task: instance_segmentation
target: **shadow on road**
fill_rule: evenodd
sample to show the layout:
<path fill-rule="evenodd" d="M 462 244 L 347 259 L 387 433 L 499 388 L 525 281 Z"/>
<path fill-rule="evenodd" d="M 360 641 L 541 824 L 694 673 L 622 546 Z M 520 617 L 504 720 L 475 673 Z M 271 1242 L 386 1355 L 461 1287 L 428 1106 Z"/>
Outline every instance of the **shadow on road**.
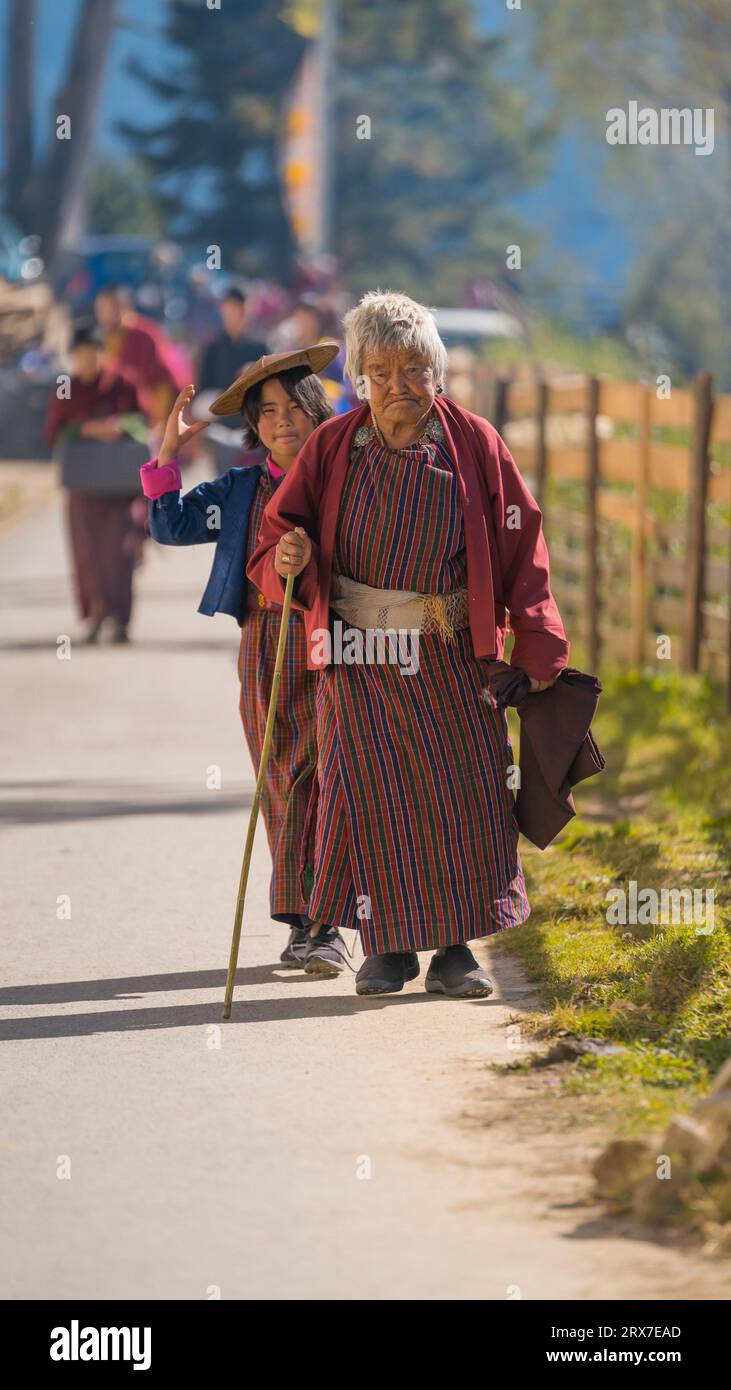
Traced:
<path fill-rule="evenodd" d="M 0 989 L 0 1005 L 11 1006 L 44 1005 L 86 1000 L 104 1000 L 140 997 L 145 994 L 184 990 L 225 988 L 226 970 L 218 969 L 190 971 L 129 977 L 11 986 Z M 302 983 L 306 978 L 301 970 L 290 970 L 277 963 L 253 966 L 240 966 L 237 971 L 236 986 L 276 983 Z"/>
<path fill-rule="evenodd" d="M 27 826 L 120 817 L 167 815 L 194 815 L 247 810 L 251 808 L 253 792 L 242 785 L 235 786 L 229 791 L 209 791 L 201 795 L 184 794 L 160 796 L 160 782 L 148 788 L 143 784 L 131 783 L 105 784 L 105 792 L 88 793 L 89 783 L 75 785 L 88 788 L 86 796 L 75 793 L 73 783 L 12 783 L 0 784 L 0 789 L 23 787 L 29 795 L 19 798 L 0 799 L 0 825 L 23 825 Z M 38 789 L 47 789 L 56 785 L 66 794 L 37 796 L 32 794 Z"/>
<path fill-rule="evenodd" d="M 0 1025 L 0 1041 L 7 1041 L 86 1036 L 103 1033 L 121 1033 L 187 1027 L 200 1027 L 220 1023 L 225 979 L 221 971 L 220 980 L 221 999 L 199 1004 L 96 1012 L 81 1014 L 6 1020 Z M 234 1000 L 230 1024 L 252 1024 L 351 1016 L 361 1012 L 417 1004 L 445 1007 L 445 1003 L 459 1002 L 460 1008 L 502 1006 L 503 1000 L 445 1001 L 424 993 L 412 993 L 384 998 L 362 998 L 355 995 L 328 998 L 322 996 L 264 1000 Z"/>

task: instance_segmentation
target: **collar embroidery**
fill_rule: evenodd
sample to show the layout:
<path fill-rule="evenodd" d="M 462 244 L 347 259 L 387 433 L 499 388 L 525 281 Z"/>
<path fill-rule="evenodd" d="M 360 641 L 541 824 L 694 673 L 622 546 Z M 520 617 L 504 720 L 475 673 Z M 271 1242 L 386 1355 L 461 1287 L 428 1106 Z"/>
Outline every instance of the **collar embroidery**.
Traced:
<path fill-rule="evenodd" d="M 431 440 L 443 443 L 445 438 L 443 425 L 437 416 L 433 415 L 428 418 L 420 435 L 411 445 L 404 447 L 409 448 L 424 444 Z M 375 440 L 381 443 L 383 447 L 388 448 L 380 431 L 373 420 L 362 425 L 354 433 L 353 442 L 356 448 L 361 448 Z M 401 452 L 404 450 L 389 450 L 393 452 Z"/>

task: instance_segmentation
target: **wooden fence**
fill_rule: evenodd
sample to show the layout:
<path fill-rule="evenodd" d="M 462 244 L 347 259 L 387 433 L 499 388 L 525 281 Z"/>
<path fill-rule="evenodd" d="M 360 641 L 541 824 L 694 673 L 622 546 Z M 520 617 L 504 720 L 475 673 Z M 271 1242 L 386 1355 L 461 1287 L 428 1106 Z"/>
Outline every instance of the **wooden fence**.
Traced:
<path fill-rule="evenodd" d="M 714 397 L 712 377 L 700 373 L 690 390 L 672 389 L 667 396 L 661 388 L 586 375 L 497 377 L 484 363 L 473 363 L 468 377 L 453 374 L 448 390 L 465 405 L 492 420 L 502 434 L 542 509 L 551 558 L 553 587 L 568 629 L 583 645 L 593 670 L 608 660 L 636 669 L 652 665 L 711 672 L 725 683 L 727 706 L 731 712 L 731 396 Z"/>

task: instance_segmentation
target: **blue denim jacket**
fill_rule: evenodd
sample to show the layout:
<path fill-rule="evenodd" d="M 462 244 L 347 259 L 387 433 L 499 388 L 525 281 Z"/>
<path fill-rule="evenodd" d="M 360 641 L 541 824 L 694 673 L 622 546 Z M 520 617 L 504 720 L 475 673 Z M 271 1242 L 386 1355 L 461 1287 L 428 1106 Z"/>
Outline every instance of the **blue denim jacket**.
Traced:
<path fill-rule="evenodd" d="M 154 500 L 148 500 L 149 532 L 155 540 L 164 545 L 188 545 L 213 542 L 216 546 L 210 576 L 197 611 L 208 616 L 220 612 L 232 615 L 241 627 L 245 615 L 247 580 L 245 573 L 248 525 L 252 502 L 261 476 L 261 466 L 234 467 L 212 482 L 204 482 L 184 495 L 177 491 L 171 491 Z"/>

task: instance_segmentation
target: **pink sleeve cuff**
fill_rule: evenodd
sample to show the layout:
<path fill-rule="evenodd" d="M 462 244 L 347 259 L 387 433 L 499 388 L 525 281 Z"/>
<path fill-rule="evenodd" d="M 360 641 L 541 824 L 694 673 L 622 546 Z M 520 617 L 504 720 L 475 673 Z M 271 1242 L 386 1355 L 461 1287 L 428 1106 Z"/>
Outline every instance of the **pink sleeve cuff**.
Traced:
<path fill-rule="evenodd" d="M 152 459 L 140 467 L 140 475 L 144 494 L 148 498 L 154 500 L 171 491 L 180 491 L 182 483 L 179 462 L 175 459 L 161 467 L 157 467 L 157 459 Z"/>

